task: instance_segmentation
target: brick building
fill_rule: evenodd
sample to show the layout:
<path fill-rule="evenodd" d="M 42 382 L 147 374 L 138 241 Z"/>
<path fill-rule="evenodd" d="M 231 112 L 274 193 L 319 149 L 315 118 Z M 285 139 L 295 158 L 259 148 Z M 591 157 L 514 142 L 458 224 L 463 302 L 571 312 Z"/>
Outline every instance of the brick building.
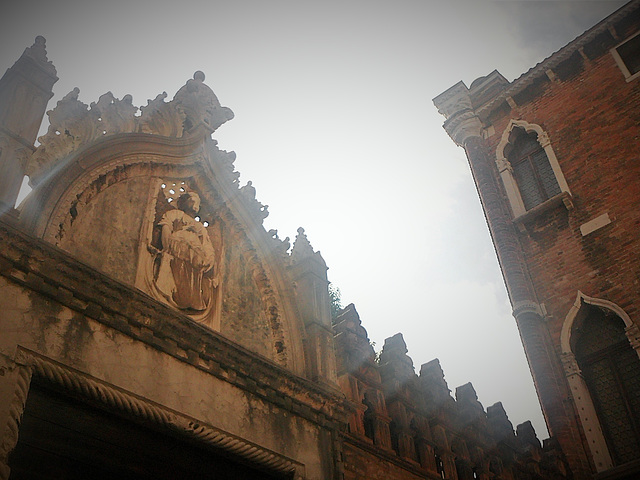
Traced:
<path fill-rule="evenodd" d="M 640 266 L 640 40 L 640 2 L 632 1 L 512 82 L 496 71 L 474 81 L 468 89 L 461 81 L 433 100 L 446 119 L 444 127 L 455 143 L 465 149 L 490 230 L 547 425 L 564 452 L 574 478 L 640 478 Z"/>
<path fill-rule="evenodd" d="M 234 166 L 235 153 L 219 150 L 211 134 L 233 116 L 205 83 L 199 71 L 167 102 L 163 93 L 139 109 L 128 95 L 120 100 L 108 92 L 89 105 L 80 102 L 76 88 L 49 110 L 49 130 L 34 143 L 58 74 L 46 55 L 44 38 L 40 37 L 0 79 L 0 479 L 183 478 L 329 480 L 382 479 L 539 480 L 568 478 L 564 456 L 554 439 L 540 443 L 529 421 L 514 429 L 500 403 L 484 409 L 470 383 L 459 387 L 452 397 L 437 359 L 423 365 L 417 375 L 401 334 L 387 339 L 378 359 L 352 304 L 331 319 L 325 262 L 300 229 L 293 245 L 262 226 L 268 209 L 259 202 L 251 182 L 241 187 Z M 17 209 L 13 207 L 25 174 L 34 189 Z"/>

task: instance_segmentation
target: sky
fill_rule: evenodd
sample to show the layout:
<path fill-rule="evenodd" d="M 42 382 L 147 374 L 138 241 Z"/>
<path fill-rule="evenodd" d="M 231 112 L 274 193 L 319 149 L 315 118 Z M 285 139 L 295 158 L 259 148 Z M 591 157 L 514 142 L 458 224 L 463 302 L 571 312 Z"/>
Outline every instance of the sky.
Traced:
<path fill-rule="evenodd" d="M 232 109 L 236 117 L 213 134 L 221 149 L 236 152 L 241 184 L 252 181 L 259 201 L 270 206 L 265 228 L 278 230 L 280 238 L 295 237 L 297 228 L 303 226 L 311 243 L 327 262 L 329 280 L 341 290 L 343 305 L 354 303 L 377 351 L 387 338 L 402 331 L 417 372 L 422 364 L 439 357 L 450 390 L 471 381 L 485 407 L 501 400 L 514 426 L 530 419 L 542 440 L 547 433 L 499 268 L 464 152 L 447 137 L 432 99 L 462 79 L 466 85 L 496 69 L 511 81 L 626 3 L 619 1 L 570 1 L 302 0 L 166 1 L 24 0 L 0 7 L 0 71 L 10 67 L 39 34 L 46 38 L 48 55 L 57 68 L 58 80 L 49 108 L 77 85 L 81 100 L 88 105 L 109 90 L 118 98 L 130 93 L 139 107 L 165 90 L 170 98 L 199 69 L 223 105 Z"/>

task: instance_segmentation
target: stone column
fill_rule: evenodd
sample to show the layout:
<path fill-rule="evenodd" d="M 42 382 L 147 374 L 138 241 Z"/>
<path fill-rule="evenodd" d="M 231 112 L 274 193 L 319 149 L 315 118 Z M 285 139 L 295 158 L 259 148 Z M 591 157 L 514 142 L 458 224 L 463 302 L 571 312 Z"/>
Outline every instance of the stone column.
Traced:
<path fill-rule="evenodd" d="M 529 275 L 528 269 L 511 213 L 497 182 L 499 177 L 494 160 L 488 153 L 482 134 L 484 125 L 473 109 L 467 87 L 461 82 L 433 100 L 440 112 L 447 117 L 443 127 L 456 144 L 464 148 L 486 217 L 490 233 L 495 247 L 525 351 L 550 433 L 557 437 L 576 478 L 590 478 L 590 467 L 586 449 L 579 435 L 579 428 L 575 414 L 575 407 L 568 401 L 569 393 L 560 362 L 556 353 Z"/>
<path fill-rule="evenodd" d="M 310 378 L 333 388 L 337 388 L 337 372 L 333 333 L 331 322 L 330 303 L 328 290 L 327 267 L 320 253 L 314 251 L 303 229 L 299 228 L 291 256 L 292 260 L 291 273 L 296 286 L 296 296 L 299 310 L 306 329 L 306 335 L 305 344 Z"/>

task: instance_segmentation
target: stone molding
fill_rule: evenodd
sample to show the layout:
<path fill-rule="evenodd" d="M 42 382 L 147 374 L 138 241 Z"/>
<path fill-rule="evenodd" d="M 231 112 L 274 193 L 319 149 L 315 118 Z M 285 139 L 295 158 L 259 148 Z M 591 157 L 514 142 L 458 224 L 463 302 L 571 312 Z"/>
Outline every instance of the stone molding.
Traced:
<path fill-rule="evenodd" d="M 68 368 L 28 350 L 20 348 L 16 356 L 16 362 L 26 374 L 20 376 L 18 400 L 14 402 L 18 406 L 12 410 L 11 423 L 15 425 L 7 442 L 3 442 L 3 451 L 6 443 L 12 442 L 11 451 L 17 442 L 18 434 L 17 427 L 24 408 L 30 381 L 35 377 L 51 383 L 65 391 L 100 405 L 108 410 L 115 411 L 131 418 L 143 421 L 180 434 L 212 447 L 226 452 L 258 466 L 286 475 L 293 475 L 296 480 L 305 478 L 303 465 L 282 455 L 264 448 L 210 425 L 203 423 L 145 399 Z"/>
<path fill-rule="evenodd" d="M 458 113 L 454 116 L 450 118 L 445 122 L 444 127 L 448 134 L 458 146 L 464 147 L 468 139 L 474 137 L 482 138 L 483 125 L 476 113 L 473 110 L 469 109 Z"/>
<path fill-rule="evenodd" d="M 587 304 L 599 307 L 612 312 L 622 319 L 626 327 L 626 332 L 632 347 L 640 354 L 640 330 L 624 310 L 612 302 L 587 296 L 582 292 L 578 290 L 575 301 L 562 324 L 560 340 L 562 366 L 570 389 L 571 395 L 577 411 L 597 472 L 601 472 L 613 467 L 613 463 L 610 455 L 591 395 L 582 375 L 571 347 L 571 338 L 576 320 L 579 316 L 580 310 Z"/>
<path fill-rule="evenodd" d="M 544 314 L 542 309 L 540 305 L 532 301 L 522 301 L 514 303 L 513 308 L 512 315 L 517 319 L 522 315 L 532 314 L 544 319 Z"/>
<path fill-rule="evenodd" d="M 0 242 L 3 246 L 0 256 L 0 273 L 11 281 L 50 298 L 67 307 L 192 366 L 217 377 L 264 400 L 321 426 L 339 429 L 347 420 L 347 404 L 337 390 L 330 389 L 298 376 L 273 362 L 250 351 L 215 332 L 194 322 L 186 316 L 154 300 L 135 289 L 114 280 L 92 269 L 45 242 L 29 237 L 0 220 Z M 23 263 L 28 258 L 28 264 Z"/>

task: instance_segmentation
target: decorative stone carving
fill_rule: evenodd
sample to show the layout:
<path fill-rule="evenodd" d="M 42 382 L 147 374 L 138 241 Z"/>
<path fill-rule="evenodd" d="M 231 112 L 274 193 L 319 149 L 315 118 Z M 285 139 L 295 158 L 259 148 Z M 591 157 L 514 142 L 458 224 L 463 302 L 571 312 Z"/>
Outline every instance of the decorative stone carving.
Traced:
<path fill-rule="evenodd" d="M 253 214 L 261 221 L 268 217 L 269 214 L 268 209 L 268 205 L 264 205 L 256 199 L 256 191 L 254 186 L 253 188 L 252 182 L 248 181 L 246 185 L 240 188 L 240 192 L 243 197 L 246 201 L 249 208 L 252 214 Z"/>
<path fill-rule="evenodd" d="M 280 240 L 277 229 L 272 229 L 267 233 L 273 241 L 274 245 L 274 250 L 280 253 L 281 256 L 285 258 L 289 258 L 288 251 L 291 245 L 290 242 L 290 238 L 286 237 L 284 240 Z"/>
<path fill-rule="evenodd" d="M 88 106 L 78 100 L 79 89 L 76 87 L 59 101 L 54 109 L 47 112 L 50 124 L 47 133 L 39 138 L 40 146 L 34 153 L 25 166 L 26 174 L 30 176 L 32 183 L 37 183 L 42 174 L 52 168 L 54 162 L 63 160 L 67 155 L 82 145 L 95 139 L 98 135 L 99 129 L 96 121 L 90 121 Z"/>
<path fill-rule="evenodd" d="M 177 93 L 172 102 L 165 102 L 166 91 L 149 101 L 147 106 L 139 108 L 133 105 L 131 96 L 127 95 L 121 100 L 114 97 L 111 92 L 105 93 L 89 107 L 78 100 L 79 89 L 75 88 L 57 103 L 56 107 L 48 112 L 50 126 L 46 134 L 39 138 L 41 144 L 26 163 L 25 168 L 26 174 L 30 176 L 32 184 L 36 185 L 56 163 L 63 162 L 74 151 L 102 137 L 125 133 L 144 133 L 179 138 L 199 125 L 204 124 L 208 133 L 212 133 L 221 125 L 235 116 L 229 108 L 222 107 L 211 89 L 203 83 L 204 74 L 198 72 Z M 266 207 L 260 210 L 266 218 Z M 136 116 L 140 109 L 141 116 Z"/>
<path fill-rule="evenodd" d="M 297 262 L 303 259 L 314 255 L 315 253 L 312 246 L 309 241 L 305 232 L 304 228 L 301 227 L 296 230 L 298 234 L 296 237 L 291 255 L 294 262 Z"/>
<path fill-rule="evenodd" d="M 185 119 L 184 130 L 188 131 L 202 122 L 209 127 L 213 132 L 221 125 L 234 117 L 233 111 L 226 107 L 222 107 L 214 93 L 204 82 L 205 76 L 203 72 L 197 70 L 192 77 L 176 94 L 173 101 L 176 103 L 178 109 L 185 113 Z"/>
<path fill-rule="evenodd" d="M 507 159 L 503 157 L 499 157 L 496 161 L 497 168 L 500 173 L 507 171 L 513 174 L 513 170 L 511 165 L 507 160 Z"/>
<path fill-rule="evenodd" d="M 200 197 L 194 192 L 186 192 L 179 196 L 176 202 L 178 208 L 167 210 L 156 225 L 160 228 L 160 248 L 153 247 L 155 258 L 153 279 L 156 289 L 164 301 L 175 307 L 188 312 L 204 312 L 212 306 L 213 291 L 218 285 L 218 279 L 214 277 L 216 273 L 215 252 L 207 231 L 203 224 L 195 219 L 200 207 Z"/>
<path fill-rule="evenodd" d="M 116 99 L 110 91 L 99 97 L 98 102 L 91 103 L 91 113 L 97 117 L 97 120 L 102 127 L 102 135 L 122 133 L 135 131 L 136 123 L 136 114 L 139 108 L 132 104 L 132 95 L 125 95 L 122 100 Z"/>
<path fill-rule="evenodd" d="M 640 327 L 635 323 L 631 324 L 633 325 L 628 326 L 625 330 L 626 335 L 633 349 L 640 352 Z"/>
<path fill-rule="evenodd" d="M 155 134 L 172 137 L 182 137 L 182 126 L 185 120 L 185 114 L 181 110 L 177 109 L 175 104 L 171 102 L 167 103 L 163 100 L 167 97 L 167 92 L 164 92 L 152 100 L 148 100 L 147 107 L 140 107 L 141 115 L 139 119 L 140 125 L 140 131 L 143 133 Z"/>

